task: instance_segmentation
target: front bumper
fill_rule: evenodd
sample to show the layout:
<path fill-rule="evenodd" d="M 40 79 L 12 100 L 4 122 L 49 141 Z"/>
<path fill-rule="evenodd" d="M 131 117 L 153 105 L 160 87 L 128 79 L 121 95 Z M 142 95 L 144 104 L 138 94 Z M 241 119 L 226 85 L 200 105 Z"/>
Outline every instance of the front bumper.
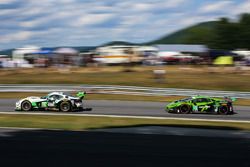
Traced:
<path fill-rule="evenodd" d="M 177 111 L 176 110 L 175 108 L 167 108 L 166 106 L 165 111 L 169 113 L 173 113 Z"/>
<path fill-rule="evenodd" d="M 19 100 L 17 103 L 16 101 L 15 111 L 21 111 L 21 102 Z"/>

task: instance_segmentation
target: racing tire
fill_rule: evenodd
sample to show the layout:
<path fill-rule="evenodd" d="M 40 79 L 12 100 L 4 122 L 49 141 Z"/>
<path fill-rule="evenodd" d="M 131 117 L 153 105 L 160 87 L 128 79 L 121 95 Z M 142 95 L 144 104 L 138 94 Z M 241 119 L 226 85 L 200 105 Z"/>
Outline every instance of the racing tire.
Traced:
<path fill-rule="evenodd" d="M 32 105 L 30 101 L 26 100 L 22 102 L 21 105 L 21 110 L 24 111 L 30 111 L 32 109 Z"/>
<path fill-rule="evenodd" d="M 218 113 L 222 115 L 226 115 L 229 114 L 229 110 L 227 106 L 220 106 L 218 112 Z"/>
<path fill-rule="evenodd" d="M 208 111 L 208 112 L 213 113 L 215 112 L 215 107 L 212 105 L 211 105 Z"/>
<path fill-rule="evenodd" d="M 59 110 L 63 112 L 70 112 L 71 110 L 71 105 L 69 101 L 64 101 L 62 102 L 61 102 L 59 106 Z"/>
<path fill-rule="evenodd" d="M 184 104 L 180 106 L 179 109 L 180 113 L 183 114 L 188 114 L 190 111 L 190 106 L 185 104 Z"/>

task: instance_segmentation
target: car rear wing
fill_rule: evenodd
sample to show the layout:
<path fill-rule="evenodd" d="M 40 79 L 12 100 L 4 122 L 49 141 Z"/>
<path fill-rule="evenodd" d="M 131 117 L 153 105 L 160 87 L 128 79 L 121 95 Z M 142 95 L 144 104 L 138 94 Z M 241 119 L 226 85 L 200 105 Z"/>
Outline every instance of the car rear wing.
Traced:
<path fill-rule="evenodd" d="M 79 92 L 75 95 L 81 99 L 83 99 L 85 97 L 86 93 L 85 91 L 81 91 Z"/>

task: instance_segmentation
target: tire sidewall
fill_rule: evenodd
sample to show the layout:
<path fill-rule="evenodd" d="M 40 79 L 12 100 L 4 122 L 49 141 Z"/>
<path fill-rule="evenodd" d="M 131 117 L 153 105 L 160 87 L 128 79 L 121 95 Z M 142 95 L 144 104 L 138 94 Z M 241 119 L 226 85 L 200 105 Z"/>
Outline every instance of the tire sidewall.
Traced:
<path fill-rule="evenodd" d="M 227 115 L 229 113 L 229 109 L 228 106 L 220 106 L 219 109 L 218 113 L 222 115 Z M 225 109 L 224 111 L 222 110 Z"/>
<path fill-rule="evenodd" d="M 32 109 L 32 105 L 30 101 L 26 100 L 22 102 L 21 105 L 21 110 L 24 111 L 30 111 Z M 26 109 L 25 108 L 24 110 L 23 105 L 26 103 L 30 105 L 30 107 Z"/>
<path fill-rule="evenodd" d="M 71 105 L 69 101 L 64 101 L 62 102 L 61 102 L 59 106 L 59 110 L 63 112 L 70 112 L 71 110 Z M 66 104 L 68 105 L 68 109 L 66 110 L 63 109 L 63 105 L 67 105 Z"/>
<path fill-rule="evenodd" d="M 190 106 L 186 104 L 184 104 L 180 106 L 179 109 L 181 114 L 188 114 L 190 111 Z M 184 109 L 185 109 L 185 110 L 184 111 Z"/>

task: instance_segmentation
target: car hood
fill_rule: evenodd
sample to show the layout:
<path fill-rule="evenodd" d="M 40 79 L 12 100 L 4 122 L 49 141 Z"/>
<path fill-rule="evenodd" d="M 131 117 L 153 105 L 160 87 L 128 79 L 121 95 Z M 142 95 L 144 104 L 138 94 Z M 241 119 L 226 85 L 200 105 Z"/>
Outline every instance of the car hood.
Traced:
<path fill-rule="evenodd" d="M 42 99 L 40 97 L 36 96 L 31 96 L 24 98 L 30 100 L 35 99 Z"/>
<path fill-rule="evenodd" d="M 183 103 L 179 102 L 172 102 L 168 104 L 167 103 L 166 107 L 170 108 L 178 106 Z"/>
<path fill-rule="evenodd" d="M 29 100 L 27 101 L 33 102 L 46 101 L 46 99 L 41 99 L 40 97 L 34 96 L 30 96 L 19 100 L 18 102 L 24 101 L 25 100 Z"/>

